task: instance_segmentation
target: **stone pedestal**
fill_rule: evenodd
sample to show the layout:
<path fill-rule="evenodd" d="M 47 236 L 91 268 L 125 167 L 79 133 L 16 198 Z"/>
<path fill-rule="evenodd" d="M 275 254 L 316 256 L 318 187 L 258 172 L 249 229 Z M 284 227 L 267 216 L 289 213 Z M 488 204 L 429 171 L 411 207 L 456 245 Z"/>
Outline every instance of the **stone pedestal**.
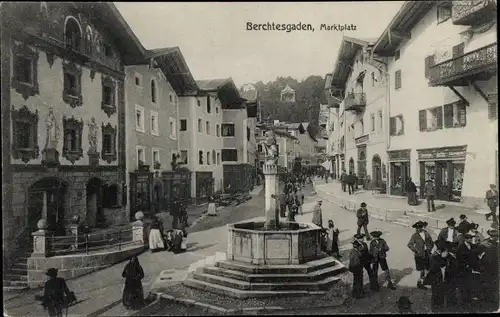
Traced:
<path fill-rule="evenodd" d="M 50 252 L 50 245 L 49 241 L 51 236 L 52 236 L 51 232 L 48 231 L 44 229 L 40 229 L 37 231 L 32 233 L 33 241 L 33 250 L 32 257 L 40 257 L 44 258 L 48 256 Z"/>
<path fill-rule="evenodd" d="M 87 154 L 89 158 L 89 164 L 91 168 L 95 168 L 99 166 L 99 152 L 93 151 L 89 151 Z"/>
<path fill-rule="evenodd" d="M 277 205 L 278 203 L 276 198 L 272 198 L 279 194 L 279 188 L 278 169 L 277 165 L 265 163 L 263 167 L 263 172 L 265 179 L 265 206 L 266 224 L 266 228 L 270 229 L 274 229 L 278 227 L 279 221 L 279 217 L 276 211 L 278 210 Z"/>
<path fill-rule="evenodd" d="M 141 211 L 137 211 L 135 215 L 136 220 L 133 224 L 132 222 L 132 227 L 133 241 L 135 242 L 139 242 L 143 244 L 145 243 L 144 230 L 144 224 L 142 220 L 144 216 L 144 215 Z"/>
<path fill-rule="evenodd" d="M 77 224 L 72 224 L 69 226 L 69 230 L 71 234 L 74 238 L 73 250 L 74 249 L 78 249 L 78 245 L 79 241 L 78 236 L 80 233 L 80 229 L 79 231 L 80 226 Z"/>
<path fill-rule="evenodd" d="M 42 152 L 42 165 L 43 165 L 47 167 L 55 167 L 59 166 L 60 162 L 59 161 L 59 153 L 56 149 L 52 149 L 50 148 L 48 149 L 44 149 Z"/>

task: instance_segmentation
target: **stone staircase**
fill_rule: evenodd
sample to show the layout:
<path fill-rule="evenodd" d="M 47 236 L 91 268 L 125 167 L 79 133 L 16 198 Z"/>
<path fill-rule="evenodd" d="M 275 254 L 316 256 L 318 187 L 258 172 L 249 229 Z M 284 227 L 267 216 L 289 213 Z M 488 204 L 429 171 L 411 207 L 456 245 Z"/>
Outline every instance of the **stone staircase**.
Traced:
<path fill-rule="evenodd" d="M 248 298 L 316 294 L 324 294 L 341 279 L 340 275 L 348 270 L 341 262 L 326 256 L 321 259 L 298 265 L 276 265 L 270 266 L 245 263 L 226 260 L 216 262 L 214 266 L 207 266 L 199 268 L 184 281 L 184 285 L 194 288 L 235 298 Z"/>
<path fill-rule="evenodd" d="M 18 251 L 16 259 L 13 264 L 3 276 L 3 290 L 8 291 L 23 290 L 29 288 L 28 284 L 27 265 L 27 261 L 33 252 L 28 248 Z"/>

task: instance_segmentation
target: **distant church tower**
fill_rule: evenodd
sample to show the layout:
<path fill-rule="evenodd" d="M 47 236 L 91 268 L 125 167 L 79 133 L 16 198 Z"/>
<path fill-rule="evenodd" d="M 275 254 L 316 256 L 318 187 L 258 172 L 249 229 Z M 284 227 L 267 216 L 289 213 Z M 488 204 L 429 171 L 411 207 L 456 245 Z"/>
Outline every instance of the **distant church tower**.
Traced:
<path fill-rule="evenodd" d="M 288 102 L 295 102 L 295 92 L 292 88 L 287 85 L 281 92 L 281 101 Z"/>

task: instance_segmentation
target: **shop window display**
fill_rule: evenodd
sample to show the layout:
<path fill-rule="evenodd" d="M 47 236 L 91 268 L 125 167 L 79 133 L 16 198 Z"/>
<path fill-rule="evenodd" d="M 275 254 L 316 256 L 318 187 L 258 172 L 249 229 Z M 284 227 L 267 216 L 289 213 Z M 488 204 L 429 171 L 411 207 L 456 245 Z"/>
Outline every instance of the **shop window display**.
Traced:
<path fill-rule="evenodd" d="M 453 162 L 452 167 L 453 172 L 452 193 L 452 200 L 460 200 L 463 183 L 464 171 L 465 167 L 465 163 L 461 162 Z"/>

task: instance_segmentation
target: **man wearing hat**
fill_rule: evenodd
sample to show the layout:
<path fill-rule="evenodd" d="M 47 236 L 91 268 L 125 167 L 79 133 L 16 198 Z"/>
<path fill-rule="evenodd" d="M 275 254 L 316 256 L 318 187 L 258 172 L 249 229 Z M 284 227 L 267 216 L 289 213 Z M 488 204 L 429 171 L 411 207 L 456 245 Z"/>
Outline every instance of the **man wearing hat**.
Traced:
<path fill-rule="evenodd" d="M 353 275 L 352 298 L 363 298 L 363 267 L 361 259 L 362 255 L 362 245 L 357 239 L 352 240 L 353 247 L 350 252 L 349 257 L 349 263 L 348 268 Z"/>
<path fill-rule="evenodd" d="M 472 243 L 475 245 L 479 245 L 485 240 L 484 236 L 480 233 L 478 229 L 479 225 L 473 222 L 469 224 L 469 227 L 468 232 L 473 235 L 473 239 Z M 458 243 L 460 243 L 464 242 L 463 240 Z"/>
<path fill-rule="evenodd" d="M 410 299 L 406 296 L 401 296 L 396 303 L 398 308 L 398 312 L 402 314 L 413 314 L 412 308 L 412 304 L 413 304 Z"/>
<path fill-rule="evenodd" d="M 481 291 L 483 302 L 483 307 L 485 311 L 490 312 L 497 310 L 499 306 L 499 289 L 498 285 L 499 277 L 499 242 L 498 244 L 499 236 L 499 231 L 496 229 L 490 229 L 486 231 L 489 237 L 480 244 L 483 255 L 480 259 L 481 274 L 480 278 L 481 284 Z"/>
<path fill-rule="evenodd" d="M 466 215 L 462 214 L 461 216 L 460 214 L 460 222 L 456 229 L 459 233 L 463 234 L 469 231 L 470 225 L 470 223 L 469 223 Z"/>
<path fill-rule="evenodd" d="M 324 227 L 322 225 L 322 207 L 321 209 L 322 204 L 322 200 L 318 200 L 316 205 L 313 210 L 313 212 L 312 223 L 320 227 Z"/>
<path fill-rule="evenodd" d="M 417 283 L 417 287 L 421 289 L 426 289 L 423 283 L 426 273 L 429 269 L 430 254 L 434 246 L 433 240 L 427 232 L 423 231 L 423 225 L 421 221 L 417 221 L 412 227 L 415 228 L 415 233 L 411 236 L 410 240 L 407 245 L 408 247 L 414 254 L 416 270 L 420 272 L 420 277 Z"/>
<path fill-rule="evenodd" d="M 436 210 L 434 201 L 435 197 L 435 185 L 433 180 L 430 179 L 426 181 L 424 189 L 425 196 L 427 200 L 427 206 L 428 212 L 435 212 Z"/>
<path fill-rule="evenodd" d="M 378 277 L 374 273 L 372 269 L 371 264 L 373 259 L 369 248 L 367 244 L 364 240 L 365 236 L 364 234 L 354 234 L 354 239 L 358 241 L 360 245 L 358 248 L 361 254 L 361 263 L 362 267 L 366 270 L 367 274 L 369 277 L 370 285 L 370 289 L 374 291 L 379 291 Z"/>
<path fill-rule="evenodd" d="M 50 316 L 62 316 L 62 310 L 65 305 L 65 297 L 70 296 L 70 292 L 64 279 L 60 277 L 57 277 L 59 271 L 55 268 L 49 268 L 46 274 L 50 279 L 45 283 L 43 301 L 43 307 L 48 310 Z"/>
<path fill-rule="evenodd" d="M 459 235 L 456 228 L 455 227 L 456 223 L 454 219 L 450 217 L 450 219 L 446 221 L 447 227 L 442 229 L 441 230 L 438 236 L 438 240 L 445 242 L 452 243 L 455 250 L 457 246 L 458 248 L 459 239 Z"/>
<path fill-rule="evenodd" d="M 473 311 L 472 301 L 480 276 L 480 266 L 477 247 L 473 245 L 472 241 L 473 239 L 473 234 L 465 233 L 464 236 L 464 242 L 460 244 L 457 249 L 456 255 L 458 263 L 458 270 L 459 290 L 463 307 L 467 311 Z"/>
<path fill-rule="evenodd" d="M 367 205 L 365 202 L 361 202 L 361 207 L 357 210 L 357 214 L 356 215 L 358 220 L 357 221 L 357 226 L 358 226 L 357 230 L 357 234 L 360 234 L 362 226 L 364 230 L 368 241 L 369 240 L 371 239 L 367 227 L 369 223 L 369 217 L 367 207 L 366 209 Z"/>
<path fill-rule="evenodd" d="M 388 288 L 394 290 L 396 289 L 392 282 L 389 269 L 387 262 L 387 252 L 389 251 L 389 247 L 386 241 L 381 237 L 382 233 L 381 231 L 374 231 L 369 234 L 373 237 L 373 239 L 370 244 L 370 253 L 372 257 L 372 271 L 374 276 L 378 277 L 378 272 L 379 266 L 385 272 L 386 278 L 388 282 Z"/>
<path fill-rule="evenodd" d="M 450 252 L 450 244 L 440 240 L 435 240 L 436 249 L 431 257 L 430 268 L 424 283 L 431 286 L 432 295 L 431 296 L 431 307 L 433 312 L 444 312 L 445 304 L 449 311 L 456 306 L 456 263 L 454 256 Z"/>
<path fill-rule="evenodd" d="M 495 184 L 490 184 L 490 188 L 486 193 L 486 200 L 487 204 L 490 209 L 490 213 L 489 213 L 485 215 L 487 221 L 492 215 L 493 217 L 493 223 L 498 223 L 497 215 L 497 209 L 499 205 L 499 194 L 498 192 Z"/>

